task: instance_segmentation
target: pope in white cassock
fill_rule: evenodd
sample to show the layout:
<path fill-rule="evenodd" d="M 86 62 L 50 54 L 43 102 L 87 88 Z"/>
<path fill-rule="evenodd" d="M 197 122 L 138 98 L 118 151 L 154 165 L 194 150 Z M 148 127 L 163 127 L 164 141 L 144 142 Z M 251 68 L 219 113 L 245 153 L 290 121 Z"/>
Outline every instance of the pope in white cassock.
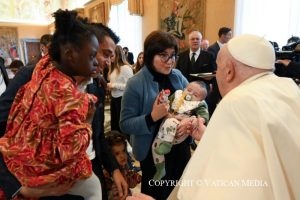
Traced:
<path fill-rule="evenodd" d="M 241 35 L 232 39 L 220 50 L 217 60 L 218 66 L 216 76 L 220 92 L 223 98 L 217 107 L 196 150 L 186 168 L 178 185 L 168 199 L 192 200 L 196 199 L 215 200 L 281 200 L 300 199 L 300 88 L 289 78 L 277 77 L 274 73 L 275 54 L 272 45 L 264 38 L 252 35 Z"/>

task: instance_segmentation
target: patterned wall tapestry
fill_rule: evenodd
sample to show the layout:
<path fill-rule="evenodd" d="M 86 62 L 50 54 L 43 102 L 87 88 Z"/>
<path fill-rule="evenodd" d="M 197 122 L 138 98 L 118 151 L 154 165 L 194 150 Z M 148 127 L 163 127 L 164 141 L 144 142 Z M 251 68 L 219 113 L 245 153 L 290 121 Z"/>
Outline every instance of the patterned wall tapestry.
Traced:
<path fill-rule="evenodd" d="M 7 65 L 11 62 L 11 61 L 15 59 L 19 59 L 18 40 L 17 28 L 11 27 L 0 27 L 0 57 L 4 58 L 6 66 Z"/>
<path fill-rule="evenodd" d="M 205 0 L 160 0 L 159 6 L 160 10 L 160 26 L 161 30 L 169 32 L 173 34 L 177 38 L 179 46 L 181 51 L 187 49 L 188 35 L 192 30 L 197 30 L 203 33 L 205 20 Z"/>

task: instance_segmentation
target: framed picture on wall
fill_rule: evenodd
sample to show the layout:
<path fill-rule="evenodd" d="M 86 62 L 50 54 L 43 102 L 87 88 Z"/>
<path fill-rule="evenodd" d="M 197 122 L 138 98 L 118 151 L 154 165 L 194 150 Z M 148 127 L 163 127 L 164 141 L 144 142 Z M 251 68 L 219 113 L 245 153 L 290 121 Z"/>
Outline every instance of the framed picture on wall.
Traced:
<path fill-rule="evenodd" d="M 188 36 L 191 31 L 196 30 L 201 31 L 202 35 L 205 27 L 205 16 L 206 0 L 159 0 L 159 6 L 160 10 L 159 11 L 160 29 L 164 31 L 169 32 L 175 36 L 178 41 L 180 52 L 188 48 Z"/>
<path fill-rule="evenodd" d="M 15 27 L 0 27 L 0 57 L 1 57 L 5 60 L 5 64 L 6 66 L 10 64 L 12 60 L 19 59 L 20 59 L 20 57 L 18 45 L 18 37 L 17 28 Z"/>
<path fill-rule="evenodd" d="M 39 39 L 22 39 L 21 41 L 23 49 L 24 55 L 24 60 L 26 65 L 31 64 L 37 63 L 38 61 L 41 57 L 40 48 L 40 44 Z"/>
<path fill-rule="evenodd" d="M 89 21 L 90 22 L 97 23 L 101 23 L 106 24 L 105 13 L 105 2 L 102 0 L 94 0 L 85 4 L 84 12 L 86 17 L 88 17 Z"/>

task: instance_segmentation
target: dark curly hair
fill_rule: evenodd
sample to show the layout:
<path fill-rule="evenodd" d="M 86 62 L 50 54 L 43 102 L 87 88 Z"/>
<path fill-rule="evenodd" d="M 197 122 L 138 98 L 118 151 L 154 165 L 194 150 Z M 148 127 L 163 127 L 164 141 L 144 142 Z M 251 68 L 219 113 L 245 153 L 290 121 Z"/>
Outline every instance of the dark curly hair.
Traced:
<path fill-rule="evenodd" d="M 111 131 L 107 133 L 106 134 L 106 139 L 108 144 L 111 148 L 116 145 L 124 144 L 126 149 L 127 144 L 126 139 L 126 137 L 118 131 L 114 130 Z"/>
<path fill-rule="evenodd" d="M 101 23 L 91 23 L 92 27 L 93 25 L 93 30 L 95 34 L 96 35 L 99 42 L 101 43 L 104 39 L 107 36 L 111 38 L 114 42 L 116 44 L 118 44 L 120 40 L 120 39 L 110 28 L 106 26 Z"/>
<path fill-rule="evenodd" d="M 87 22 L 87 19 L 84 19 L 77 16 L 77 11 L 72 11 L 58 9 L 53 15 L 55 19 L 55 31 L 53 35 L 49 50 L 49 54 L 52 59 L 60 63 L 61 57 L 60 58 L 61 50 L 61 46 L 68 44 L 70 44 L 76 48 L 76 49 L 80 49 L 85 41 L 92 37 L 92 35 L 95 35 L 91 27 Z"/>

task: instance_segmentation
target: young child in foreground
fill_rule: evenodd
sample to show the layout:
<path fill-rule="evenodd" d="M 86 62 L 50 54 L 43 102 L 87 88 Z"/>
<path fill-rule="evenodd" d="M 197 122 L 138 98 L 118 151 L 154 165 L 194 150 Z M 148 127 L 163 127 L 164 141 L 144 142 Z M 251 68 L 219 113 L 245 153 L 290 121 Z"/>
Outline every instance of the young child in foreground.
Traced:
<path fill-rule="evenodd" d="M 137 186 L 141 181 L 141 175 L 134 171 L 129 169 L 128 166 L 128 159 L 127 146 L 126 137 L 119 132 L 117 131 L 112 131 L 108 133 L 106 138 L 108 143 L 111 148 L 114 155 L 115 156 L 120 168 L 121 172 L 123 176 L 127 182 L 129 187 L 130 188 L 133 188 Z M 119 196 L 117 188 L 110 175 L 105 171 L 106 181 L 107 186 L 109 191 L 109 200 L 119 200 Z M 129 197 L 131 195 L 131 191 L 129 189 L 128 193 Z"/>
<path fill-rule="evenodd" d="M 153 158 L 156 169 L 156 173 L 153 179 L 155 180 L 159 180 L 164 177 L 166 173 L 165 168 L 165 159 L 164 155 L 170 152 L 173 145 L 179 144 L 185 140 L 189 135 L 183 135 L 179 137 L 176 137 L 177 127 L 182 120 L 191 120 L 193 127 L 193 131 L 197 131 L 199 126 L 197 117 L 200 117 L 204 119 L 207 124 L 209 117 L 208 108 L 206 103 L 204 99 L 206 98 L 207 94 L 206 86 L 204 82 L 198 81 L 193 82 L 189 83 L 184 91 L 180 90 L 175 91 L 175 93 L 169 97 L 170 105 L 170 113 L 162 123 L 160 127 L 157 135 L 152 145 L 152 150 Z M 163 90 L 160 94 L 159 102 L 164 102 L 168 101 L 169 90 Z"/>

